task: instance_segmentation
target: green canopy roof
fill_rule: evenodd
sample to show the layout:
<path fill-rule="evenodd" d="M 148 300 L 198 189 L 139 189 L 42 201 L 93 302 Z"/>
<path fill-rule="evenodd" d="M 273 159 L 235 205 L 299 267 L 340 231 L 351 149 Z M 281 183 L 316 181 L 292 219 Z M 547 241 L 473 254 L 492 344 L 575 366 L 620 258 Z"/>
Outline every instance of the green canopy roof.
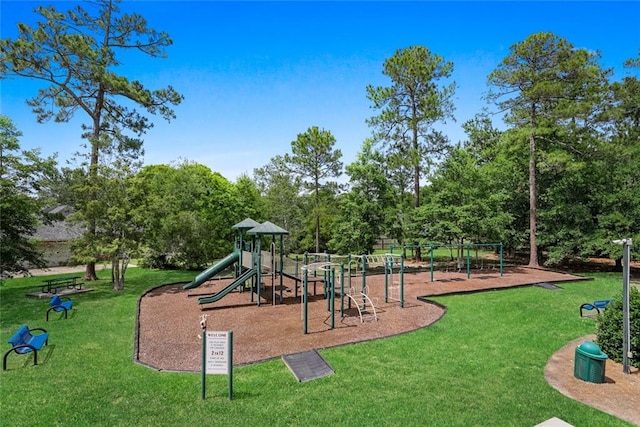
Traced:
<path fill-rule="evenodd" d="M 265 222 L 247 231 L 247 234 L 252 235 L 288 235 L 289 233 L 288 231 L 268 221 Z"/>
<path fill-rule="evenodd" d="M 231 227 L 232 229 L 236 229 L 247 230 L 260 226 L 260 223 L 250 218 L 247 218 L 242 221 L 236 224 Z"/>

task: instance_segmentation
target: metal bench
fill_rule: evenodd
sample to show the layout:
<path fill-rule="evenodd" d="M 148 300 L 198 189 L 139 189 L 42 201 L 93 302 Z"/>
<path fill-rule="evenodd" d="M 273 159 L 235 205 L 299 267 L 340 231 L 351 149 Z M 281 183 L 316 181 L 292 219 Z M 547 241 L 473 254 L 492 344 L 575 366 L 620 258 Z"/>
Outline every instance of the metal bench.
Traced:
<path fill-rule="evenodd" d="M 3 370 L 6 370 L 7 366 L 7 359 L 9 354 L 13 352 L 20 354 L 27 354 L 33 351 L 34 355 L 34 366 L 37 365 L 37 351 L 41 349 L 43 346 L 48 344 L 48 333 L 45 329 L 39 328 L 34 328 L 30 329 L 27 325 L 22 325 L 18 330 L 8 341 L 13 347 L 5 353 L 3 359 Z M 43 332 L 33 336 L 32 331 L 40 331 Z"/>
<path fill-rule="evenodd" d="M 602 311 L 600 310 L 604 310 L 613 300 L 609 299 L 607 300 L 597 300 L 592 303 L 585 303 L 580 306 L 580 317 L 584 317 L 584 313 L 583 310 L 588 310 L 590 311 L 595 309 L 598 315 Z"/>
<path fill-rule="evenodd" d="M 82 289 L 82 284 L 77 281 L 82 276 L 71 276 L 73 277 L 52 278 L 43 280 L 43 285 L 41 285 L 41 291 L 44 293 L 53 293 L 57 293 L 57 289 L 62 287 L 78 289 Z"/>
<path fill-rule="evenodd" d="M 49 319 L 49 315 L 51 311 L 58 312 L 64 312 L 64 318 L 67 319 L 68 317 L 68 311 L 72 309 L 73 301 L 67 298 L 66 297 L 64 301 L 60 296 L 56 294 L 51 299 L 49 303 L 50 306 L 46 313 L 46 321 L 50 320 Z"/>

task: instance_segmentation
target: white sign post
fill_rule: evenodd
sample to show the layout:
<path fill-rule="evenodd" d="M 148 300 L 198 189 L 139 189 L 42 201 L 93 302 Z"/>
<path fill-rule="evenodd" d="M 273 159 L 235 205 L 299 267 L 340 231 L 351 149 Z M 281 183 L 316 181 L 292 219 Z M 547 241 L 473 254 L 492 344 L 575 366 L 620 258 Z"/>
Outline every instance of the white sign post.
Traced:
<path fill-rule="evenodd" d="M 206 396 L 206 374 L 213 374 L 228 375 L 228 390 L 229 400 L 233 399 L 233 363 L 232 358 L 233 348 L 232 343 L 233 339 L 233 335 L 232 331 L 207 331 L 206 325 L 203 325 L 202 334 L 202 399 L 204 400 Z"/>

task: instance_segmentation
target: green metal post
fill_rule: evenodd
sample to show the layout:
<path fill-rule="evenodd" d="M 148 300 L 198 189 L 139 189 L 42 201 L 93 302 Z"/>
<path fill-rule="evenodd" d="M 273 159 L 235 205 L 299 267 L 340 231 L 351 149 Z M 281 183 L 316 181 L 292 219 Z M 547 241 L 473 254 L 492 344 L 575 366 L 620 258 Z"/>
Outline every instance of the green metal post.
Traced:
<path fill-rule="evenodd" d="M 250 250 L 251 256 L 251 268 L 254 268 L 256 260 L 255 259 L 255 252 L 254 248 L 255 238 L 254 236 L 254 240 L 251 245 L 251 252 Z M 254 300 L 254 292 L 256 292 L 256 290 L 254 286 L 255 284 L 255 275 L 251 280 L 251 302 L 255 301 Z M 241 257 L 240 264 L 242 264 L 242 259 Z M 242 258 L 242 253 L 241 256 Z"/>
<path fill-rule="evenodd" d="M 391 262 L 392 264 L 393 260 L 391 256 L 385 256 L 384 260 L 384 275 L 385 273 L 384 282 L 384 297 L 385 303 L 388 303 L 388 285 L 389 265 L 389 258 L 391 258 Z"/>
<path fill-rule="evenodd" d="M 347 265 L 349 276 L 348 285 L 350 290 L 352 286 L 351 285 L 352 282 L 351 277 L 351 254 L 348 254 L 347 259 Z"/>
<path fill-rule="evenodd" d="M 307 294 L 308 286 L 308 271 L 305 267 L 304 271 L 303 276 L 303 302 L 304 300 L 303 309 L 303 333 L 307 335 L 307 310 L 308 310 L 307 306 L 308 292 Z"/>
<path fill-rule="evenodd" d="M 341 317 L 344 317 L 344 263 L 342 263 L 341 266 L 341 285 L 340 283 L 341 288 L 340 303 Z"/>
<path fill-rule="evenodd" d="M 405 255 L 401 254 L 400 259 L 400 264 L 401 262 L 400 269 L 400 290 L 401 308 L 404 308 L 404 256 Z"/>
<path fill-rule="evenodd" d="M 233 270 L 233 275 L 234 279 L 238 277 L 239 271 L 239 269 L 242 264 L 242 254 L 241 245 L 242 247 L 241 240 L 242 240 L 240 231 L 238 230 L 235 235 L 234 242 L 234 251 L 239 252 L 240 254 L 240 262 L 234 265 Z"/>
<path fill-rule="evenodd" d="M 366 266 L 367 264 L 366 255 L 363 255 L 362 258 L 363 267 L 362 270 L 362 276 L 361 291 L 364 295 L 366 292 Z M 366 299 L 363 295 L 362 301 L 363 299 L 363 306 L 366 310 Z"/>
<path fill-rule="evenodd" d="M 229 400 L 233 400 L 233 332 L 229 331 L 229 344 L 228 367 L 228 386 Z"/>
<path fill-rule="evenodd" d="M 257 305 L 260 306 L 260 302 L 261 282 L 261 240 L 259 239 L 258 238 L 256 246 L 257 266 L 256 274 L 257 278 Z"/>
<path fill-rule="evenodd" d="M 204 401 L 206 397 L 206 328 L 202 328 L 201 332 L 202 340 L 202 364 L 201 387 L 201 397 Z"/>
<path fill-rule="evenodd" d="M 327 300 L 327 311 L 331 311 L 330 301 L 330 297 L 329 299 L 328 294 L 330 294 L 330 290 L 328 289 L 330 285 L 331 267 L 329 266 L 330 268 L 324 272 L 324 293 L 325 297 Z M 330 255 L 329 254 L 326 261 L 330 262 Z"/>
<path fill-rule="evenodd" d="M 434 280 L 434 249 L 433 245 L 429 245 L 430 249 L 430 281 L 433 282 Z"/>
<path fill-rule="evenodd" d="M 503 244 L 504 243 L 500 242 L 500 275 L 502 278 L 503 274 Z"/>
<path fill-rule="evenodd" d="M 361 275 L 362 279 L 361 288 L 361 292 L 365 293 L 366 289 L 366 267 L 367 263 L 366 259 L 366 255 L 362 255 L 362 271 Z"/>
<path fill-rule="evenodd" d="M 334 329 L 335 325 L 335 269 L 333 266 L 330 271 L 330 281 L 331 279 L 329 292 L 330 296 L 330 302 L 331 322 L 331 329 Z"/>
<path fill-rule="evenodd" d="M 467 277 L 469 280 L 471 271 L 470 266 L 470 250 L 471 246 L 469 243 L 467 246 L 467 261 L 466 265 L 467 273 Z"/>
<path fill-rule="evenodd" d="M 282 305 L 283 301 L 283 275 L 284 265 L 283 244 L 283 235 L 280 235 L 280 272 L 279 270 L 280 276 L 280 302 Z"/>

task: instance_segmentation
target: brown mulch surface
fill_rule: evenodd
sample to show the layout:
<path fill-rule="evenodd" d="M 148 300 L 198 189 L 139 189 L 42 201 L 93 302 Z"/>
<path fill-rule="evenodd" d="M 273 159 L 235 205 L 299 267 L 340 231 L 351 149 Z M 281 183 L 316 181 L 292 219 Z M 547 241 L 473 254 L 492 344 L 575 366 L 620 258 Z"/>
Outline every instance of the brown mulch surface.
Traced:
<path fill-rule="evenodd" d="M 368 294 L 374 300 L 379 320 L 361 322 L 356 312 L 351 311 L 342 319 L 339 314 L 339 299 L 336 299 L 335 329 L 331 329 L 327 303 L 322 294 L 322 284 L 317 284 L 317 296 L 310 283 L 307 328 L 307 334 L 303 333 L 302 307 L 299 290 L 296 298 L 294 281 L 285 277 L 284 284 L 290 291 L 284 293 L 284 303 L 272 305 L 272 289 L 270 277 L 262 278 L 266 288 L 261 292 L 261 304 L 258 308 L 255 295 L 252 303 L 250 292 L 233 292 L 225 296 L 218 302 L 200 306 L 195 295 L 211 295 L 229 284 L 229 280 L 213 280 L 191 290 L 182 290 L 182 284 L 162 286 L 147 293 L 140 301 L 138 356 L 140 362 L 162 370 L 195 371 L 201 370 L 200 342 L 198 336 L 201 332 L 200 319 L 203 314 L 208 315 L 207 326 L 208 330 L 234 330 L 234 365 L 248 364 L 288 354 L 380 338 L 415 330 L 432 324 L 444 314 L 445 308 L 421 301 L 417 297 L 475 290 L 500 288 L 542 282 L 576 280 L 576 276 L 536 269 L 518 268 L 505 271 L 501 278 L 499 272 L 487 270 L 487 274 L 474 274 L 468 281 L 465 274 L 436 272 L 432 283 L 428 273 L 405 274 L 405 307 L 401 308 L 398 302 L 384 303 L 384 275 L 368 276 L 365 281 L 369 289 Z M 361 278 L 352 278 L 351 287 L 361 289 Z"/>
<path fill-rule="evenodd" d="M 446 308 L 434 303 L 421 301 L 418 297 L 464 292 L 471 292 L 536 284 L 581 280 L 579 276 L 540 269 L 519 267 L 506 269 L 502 278 L 496 270 L 472 273 L 470 280 L 465 274 L 436 272 L 432 283 L 428 272 L 405 274 L 404 308 L 396 301 L 384 302 L 384 276 L 367 276 L 368 295 L 374 300 L 378 319 L 361 322 L 356 309 L 347 310 L 345 318 L 340 317 L 339 298 L 336 298 L 334 329 L 331 329 L 331 315 L 327 309 L 327 303 L 322 294 L 322 284 L 317 284 L 317 296 L 310 283 L 307 323 L 307 334 L 303 333 L 302 307 L 299 290 L 295 297 L 295 281 L 285 278 L 283 284 L 289 290 L 283 292 L 284 302 L 279 304 L 278 281 L 272 286 L 270 277 L 263 277 L 264 289 L 261 293 L 261 305 L 257 306 L 256 296 L 252 301 L 250 292 L 232 292 L 217 302 L 200 306 L 195 295 L 207 295 L 218 292 L 229 280 L 210 281 L 195 289 L 183 290 L 181 284 L 165 285 L 152 290 L 141 298 L 139 304 L 136 357 L 139 362 L 159 370 L 199 372 L 201 368 L 200 320 L 202 315 L 207 315 L 207 330 L 233 330 L 233 365 L 249 364 L 307 350 L 325 348 L 387 337 L 429 326 L 445 314 Z M 638 371 L 626 376 L 612 361 L 607 361 L 606 372 L 607 384 L 593 384 L 573 378 L 573 352 L 577 344 L 572 342 L 552 356 L 545 370 L 545 376 L 549 384 L 568 396 L 629 421 L 640 425 L 640 385 Z M 360 279 L 352 279 L 352 287 L 361 289 Z M 276 289 L 276 305 L 272 304 L 274 285 Z"/>

